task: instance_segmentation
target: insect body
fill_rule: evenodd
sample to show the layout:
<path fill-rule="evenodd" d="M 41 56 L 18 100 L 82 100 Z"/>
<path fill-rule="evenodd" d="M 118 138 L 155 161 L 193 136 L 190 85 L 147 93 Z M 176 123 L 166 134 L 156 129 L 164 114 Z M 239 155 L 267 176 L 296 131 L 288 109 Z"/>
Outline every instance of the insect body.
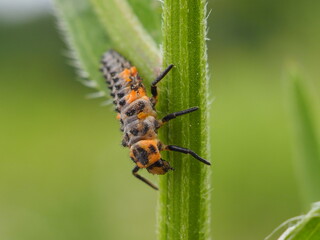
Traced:
<path fill-rule="evenodd" d="M 150 99 L 146 94 L 146 90 L 138 73 L 136 68 L 114 50 L 110 50 L 103 55 L 101 69 L 111 91 L 111 95 L 114 99 L 115 111 L 119 113 L 117 117 L 120 121 L 123 134 L 122 146 L 130 148 L 130 157 L 136 165 L 132 171 L 133 175 L 155 189 L 159 189 L 156 186 L 138 174 L 139 170 L 145 168 L 149 173 L 162 175 L 173 169 L 168 162 L 162 159 L 160 152 L 164 150 L 170 150 L 192 155 L 196 159 L 210 166 L 208 161 L 202 158 L 192 151 L 188 149 L 172 145 L 165 145 L 158 139 L 157 130 L 165 123 L 177 117 L 197 110 L 199 107 L 195 107 L 181 111 L 169 114 L 161 119 L 157 119 L 157 115 L 155 109 L 158 94 L 157 89 L 157 83 L 172 69 L 173 65 L 168 66 L 151 84 L 151 92 L 152 96 Z"/>

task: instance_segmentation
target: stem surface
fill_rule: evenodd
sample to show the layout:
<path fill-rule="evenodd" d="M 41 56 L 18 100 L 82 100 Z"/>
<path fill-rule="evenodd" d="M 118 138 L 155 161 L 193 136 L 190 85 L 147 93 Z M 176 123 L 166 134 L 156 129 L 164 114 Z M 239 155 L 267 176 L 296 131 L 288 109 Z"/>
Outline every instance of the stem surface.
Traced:
<path fill-rule="evenodd" d="M 208 158 L 209 151 L 208 144 L 208 113 L 207 100 L 208 90 L 207 61 L 205 37 L 206 31 L 206 2 L 202 0 L 165 0 L 163 8 L 163 69 L 170 64 L 176 65 L 163 81 L 159 84 L 161 88 L 159 110 L 162 115 L 196 106 L 201 108 L 197 111 L 171 121 L 160 130 L 160 138 L 166 144 L 172 144 L 191 149 L 204 158 Z M 210 166 L 205 165 L 188 155 L 170 152 L 162 155 L 176 170 L 160 178 L 160 188 L 158 220 L 158 240 L 174 240 L 181 239 L 200 240 L 209 238 L 210 214 L 210 196 L 209 192 L 210 184 L 209 176 Z"/>

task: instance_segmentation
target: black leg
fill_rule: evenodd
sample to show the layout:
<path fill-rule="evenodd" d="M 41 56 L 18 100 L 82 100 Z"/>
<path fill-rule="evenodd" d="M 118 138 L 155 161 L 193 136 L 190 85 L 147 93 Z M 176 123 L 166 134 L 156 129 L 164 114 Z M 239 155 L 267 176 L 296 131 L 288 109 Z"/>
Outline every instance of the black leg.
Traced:
<path fill-rule="evenodd" d="M 194 107 L 184 110 L 178 112 L 172 113 L 162 118 L 162 121 L 161 119 L 162 124 L 167 122 L 177 117 L 185 114 L 190 113 L 199 109 L 198 107 Z"/>
<path fill-rule="evenodd" d="M 188 149 L 173 145 L 167 145 L 165 149 L 167 150 L 179 152 L 186 154 L 189 154 L 201 162 L 202 162 L 207 165 L 211 165 L 211 163 L 206 160 L 202 158 L 194 152 L 192 150 Z"/>
<path fill-rule="evenodd" d="M 152 82 L 151 87 L 151 92 L 154 99 L 156 99 L 158 94 L 157 89 L 157 83 L 161 81 L 173 67 L 175 65 L 171 64 Z"/>
<path fill-rule="evenodd" d="M 145 183 L 151 187 L 156 190 L 158 190 L 158 188 L 153 184 L 149 181 L 143 177 L 141 176 L 137 173 L 140 169 L 137 165 L 132 171 L 132 174 L 137 178 Z"/>

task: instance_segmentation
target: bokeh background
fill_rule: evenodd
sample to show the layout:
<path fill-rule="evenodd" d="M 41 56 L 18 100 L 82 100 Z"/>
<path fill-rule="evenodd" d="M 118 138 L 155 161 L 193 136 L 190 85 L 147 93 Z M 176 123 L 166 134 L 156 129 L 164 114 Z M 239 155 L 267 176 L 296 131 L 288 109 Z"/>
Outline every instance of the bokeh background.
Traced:
<path fill-rule="evenodd" d="M 89 100 L 84 96 L 92 91 L 78 83 L 74 70 L 64 55 L 66 47 L 59 36 L 49 2 L 45 0 L 0 0 L 0 226 L 0 239 L 23 240 L 139 239 L 155 239 L 157 194 L 133 178 L 131 172 L 132 164 L 128 157 L 128 151 L 120 146 L 121 133 L 111 107 L 100 107 L 101 99 Z M 298 62 L 303 74 L 315 93 L 320 93 L 320 30 L 320 1 L 276 0 L 263 1 L 251 0 L 209 0 L 209 7 L 212 11 L 209 20 L 209 56 L 211 77 L 210 88 L 212 103 L 210 108 L 211 114 L 212 178 L 212 235 L 214 239 L 233 240 L 263 239 L 277 226 L 287 219 L 302 213 L 304 209 L 294 173 L 290 121 L 284 99 L 284 82 L 288 62 Z"/>

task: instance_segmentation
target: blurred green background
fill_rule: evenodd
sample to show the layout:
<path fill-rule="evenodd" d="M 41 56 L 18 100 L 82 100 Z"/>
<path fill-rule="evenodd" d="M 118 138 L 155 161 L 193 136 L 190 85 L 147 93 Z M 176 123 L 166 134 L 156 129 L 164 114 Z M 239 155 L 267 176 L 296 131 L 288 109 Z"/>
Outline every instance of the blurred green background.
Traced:
<path fill-rule="evenodd" d="M 128 150 L 120 147 L 121 135 L 112 107 L 100 107 L 101 99 L 87 100 L 84 96 L 92 91 L 78 83 L 73 68 L 67 64 L 68 60 L 64 55 L 66 48 L 57 31 L 55 21 L 50 11 L 21 16 L 21 10 L 0 18 L 0 64 L 1 68 L 0 93 L 0 239 L 20 240 L 57 239 L 61 240 L 100 239 L 155 239 L 157 194 L 131 176 L 132 163 L 128 157 Z M 283 83 L 287 62 L 296 61 L 302 66 L 303 74 L 317 94 L 320 89 L 320 16 L 320 2 L 291 0 L 276 1 L 236 0 L 209 1 L 209 8 L 213 10 L 209 18 L 209 33 L 210 87 L 212 103 L 210 109 L 211 113 L 212 179 L 212 235 L 214 239 L 233 240 L 263 239 L 278 225 L 289 218 L 301 214 L 304 210 L 294 174 L 290 128 L 290 119 L 285 105 Z"/>

